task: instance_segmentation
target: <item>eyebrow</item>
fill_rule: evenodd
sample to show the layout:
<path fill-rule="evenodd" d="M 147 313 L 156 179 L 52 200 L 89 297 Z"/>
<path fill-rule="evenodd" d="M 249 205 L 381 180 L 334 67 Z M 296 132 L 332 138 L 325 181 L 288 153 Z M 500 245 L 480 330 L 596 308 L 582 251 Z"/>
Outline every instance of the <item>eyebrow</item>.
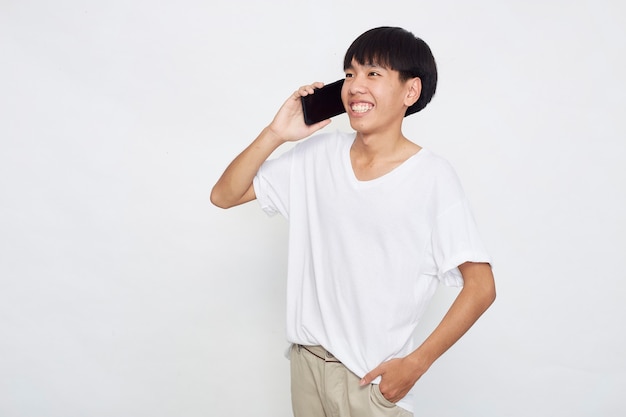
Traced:
<path fill-rule="evenodd" d="M 361 66 L 369 68 L 376 68 L 387 69 L 387 67 L 383 65 L 379 64 L 375 62 L 371 62 L 373 63 L 358 64 Z M 352 64 L 351 64 L 345 68 L 345 70 L 352 69 L 354 69 L 354 65 Z"/>

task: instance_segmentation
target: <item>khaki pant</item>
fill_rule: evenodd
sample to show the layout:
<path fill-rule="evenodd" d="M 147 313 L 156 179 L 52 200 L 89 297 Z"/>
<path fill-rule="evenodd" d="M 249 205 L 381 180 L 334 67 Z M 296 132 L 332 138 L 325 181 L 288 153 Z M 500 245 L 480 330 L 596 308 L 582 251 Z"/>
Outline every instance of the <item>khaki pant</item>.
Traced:
<path fill-rule="evenodd" d="M 373 384 L 363 387 L 359 385 L 360 378 L 350 371 L 329 352 L 320 346 L 307 346 L 293 345 L 290 352 L 291 366 L 291 389 L 294 417 L 413 417 L 412 413 L 385 399 L 380 392 L 378 385 Z"/>

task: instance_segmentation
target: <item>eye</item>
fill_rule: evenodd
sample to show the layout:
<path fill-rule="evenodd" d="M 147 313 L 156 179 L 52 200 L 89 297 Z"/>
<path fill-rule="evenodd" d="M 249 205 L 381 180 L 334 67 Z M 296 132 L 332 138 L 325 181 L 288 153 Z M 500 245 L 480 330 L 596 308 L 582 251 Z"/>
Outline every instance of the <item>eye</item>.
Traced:
<path fill-rule="evenodd" d="M 345 78 L 352 78 L 353 76 L 353 74 L 351 73 L 346 73 L 345 76 Z"/>
<path fill-rule="evenodd" d="M 367 75 L 372 76 L 380 76 L 381 74 L 375 71 L 372 71 Z"/>

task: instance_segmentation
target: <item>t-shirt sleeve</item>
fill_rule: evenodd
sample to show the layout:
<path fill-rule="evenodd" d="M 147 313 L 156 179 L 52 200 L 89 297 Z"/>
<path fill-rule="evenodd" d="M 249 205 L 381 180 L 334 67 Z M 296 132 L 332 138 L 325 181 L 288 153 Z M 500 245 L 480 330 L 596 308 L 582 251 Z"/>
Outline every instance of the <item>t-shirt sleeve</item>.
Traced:
<path fill-rule="evenodd" d="M 467 200 L 464 196 L 457 202 L 446 209 L 437 217 L 432 234 L 432 246 L 434 259 L 437 266 L 437 275 L 441 282 L 448 286 L 463 286 L 463 279 L 458 267 L 465 262 L 484 262 L 491 263 L 491 259 L 484 246 L 478 231 L 476 223 Z"/>
<path fill-rule="evenodd" d="M 278 213 L 289 219 L 289 190 L 291 177 L 290 172 L 293 155 L 293 148 L 284 154 L 275 159 L 267 160 L 260 168 L 253 180 L 253 185 L 256 197 L 261 207 L 267 215 L 272 216 Z"/>

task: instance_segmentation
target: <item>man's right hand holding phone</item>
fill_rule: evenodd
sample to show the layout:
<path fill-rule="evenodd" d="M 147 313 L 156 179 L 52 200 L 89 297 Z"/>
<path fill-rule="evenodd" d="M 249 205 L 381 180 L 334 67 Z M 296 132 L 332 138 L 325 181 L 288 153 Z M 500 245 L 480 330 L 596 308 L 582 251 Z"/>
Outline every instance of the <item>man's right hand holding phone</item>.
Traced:
<path fill-rule="evenodd" d="M 293 141 L 297 141 L 307 137 L 331 123 L 330 119 L 324 120 L 312 125 L 307 125 L 304 121 L 301 98 L 314 93 L 316 89 L 322 88 L 325 85 L 321 82 L 315 82 L 313 84 L 302 86 L 289 97 L 281 107 L 268 128 L 272 133 L 283 140 L 283 142 Z"/>

